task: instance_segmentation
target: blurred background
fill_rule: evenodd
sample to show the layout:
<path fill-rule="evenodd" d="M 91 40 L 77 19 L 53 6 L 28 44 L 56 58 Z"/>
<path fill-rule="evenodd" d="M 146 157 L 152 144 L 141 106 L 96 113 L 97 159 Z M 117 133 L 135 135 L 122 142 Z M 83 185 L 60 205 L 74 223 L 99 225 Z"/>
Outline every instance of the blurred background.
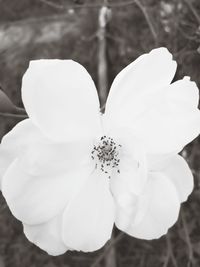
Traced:
<path fill-rule="evenodd" d="M 85 66 L 93 78 L 99 91 L 102 107 L 105 102 L 109 87 L 113 79 L 120 70 L 139 56 L 155 47 L 166 46 L 173 54 L 178 64 L 178 69 L 175 80 L 187 75 L 200 86 L 200 0 L 171 0 L 167 1 L 149 0 L 111 0 L 107 1 L 95 0 L 8 0 L 0 0 L 0 84 L 3 90 L 17 107 L 23 107 L 20 93 L 21 79 L 31 59 L 48 58 L 73 59 Z M 169 230 L 168 234 L 158 240 L 150 241 L 139 240 L 128 236 L 115 229 L 113 239 L 102 249 L 93 253 L 86 253 L 70 252 L 58 257 L 51 257 L 28 241 L 23 234 L 22 225 L 11 214 L 2 196 L 0 198 L 0 267 L 98 267 L 102 266 L 109 267 L 191 267 L 200 267 L 200 148 L 199 139 L 196 139 L 181 152 L 188 162 L 194 174 L 195 180 L 195 188 L 187 203 L 183 204 L 178 221 L 174 227 Z M 7 116 L 0 114 L 0 138 L 12 128 L 24 116 Z M 102 4 L 108 5 L 105 13 L 101 13 Z M 102 19 L 106 24 L 103 28 Z M 102 67 L 104 75 L 101 74 Z"/>

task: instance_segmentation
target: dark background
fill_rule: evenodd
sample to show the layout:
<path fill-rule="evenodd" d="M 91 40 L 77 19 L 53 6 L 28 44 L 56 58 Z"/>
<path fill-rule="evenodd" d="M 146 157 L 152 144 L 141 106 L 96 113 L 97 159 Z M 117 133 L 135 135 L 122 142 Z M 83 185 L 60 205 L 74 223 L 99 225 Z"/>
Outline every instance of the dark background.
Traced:
<path fill-rule="evenodd" d="M 31 59 L 48 58 L 71 58 L 85 65 L 97 85 L 98 77 L 97 73 L 99 46 L 97 36 L 98 30 L 98 14 L 103 1 L 99 0 L 83 1 L 62 0 L 58 1 L 48 0 L 0 0 L 0 84 L 4 91 L 16 105 L 22 107 L 20 89 L 22 77 Z M 128 236 L 115 229 L 112 243 L 94 253 L 86 253 L 70 252 L 58 257 L 52 257 L 27 241 L 23 233 L 21 224 L 11 214 L 3 198 L 0 198 L 0 267 L 86 267 L 90 266 L 121 267 L 171 267 L 200 267 L 200 145 L 197 138 L 183 150 L 183 155 L 188 162 L 194 174 L 195 180 L 195 188 L 188 201 L 182 205 L 179 220 L 166 236 L 154 241 L 143 241 Z M 109 86 L 115 76 L 121 69 L 140 55 L 156 47 L 165 46 L 171 51 L 178 63 L 178 69 L 175 80 L 188 75 L 200 86 L 200 0 L 171 0 L 167 1 L 147 0 L 134 1 L 126 0 L 109 0 L 108 5 L 111 9 L 111 16 L 106 29 L 106 60 L 108 68 L 108 82 Z M 0 116 L 0 137 L 10 130 L 20 119 Z"/>

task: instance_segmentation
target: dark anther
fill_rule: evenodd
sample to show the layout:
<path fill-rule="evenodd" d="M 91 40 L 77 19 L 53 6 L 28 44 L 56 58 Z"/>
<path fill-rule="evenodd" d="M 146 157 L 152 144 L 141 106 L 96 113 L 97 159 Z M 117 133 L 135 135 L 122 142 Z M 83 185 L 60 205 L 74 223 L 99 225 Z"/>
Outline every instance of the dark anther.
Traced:
<path fill-rule="evenodd" d="M 92 155 L 91 156 L 94 161 L 95 157 L 97 160 L 96 167 L 96 169 L 98 165 L 98 161 L 100 163 L 100 167 L 101 171 L 107 174 L 109 173 L 109 170 L 112 171 L 108 168 L 115 168 L 119 166 L 120 159 L 119 158 L 119 147 L 120 149 L 121 145 L 116 144 L 113 139 L 114 138 L 103 136 L 102 136 L 98 144 L 94 145 L 94 147 L 92 151 Z M 119 169 L 117 171 L 119 174 Z"/>

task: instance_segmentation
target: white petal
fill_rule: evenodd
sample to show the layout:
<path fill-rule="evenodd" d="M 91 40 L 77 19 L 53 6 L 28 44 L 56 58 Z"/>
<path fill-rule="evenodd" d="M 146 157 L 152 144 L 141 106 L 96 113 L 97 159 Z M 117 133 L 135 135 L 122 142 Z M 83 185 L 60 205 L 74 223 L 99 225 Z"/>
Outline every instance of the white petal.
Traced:
<path fill-rule="evenodd" d="M 132 236 L 143 239 L 151 239 L 158 238 L 167 232 L 168 228 L 170 228 L 177 220 L 180 207 L 180 203 L 179 201 L 177 192 L 173 184 L 161 173 L 157 172 L 150 174 L 149 181 L 143 194 L 138 197 L 137 203 L 133 196 L 134 204 L 131 211 L 131 206 L 124 207 L 124 212 L 122 213 L 119 209 L 116 223 L 118 228 Z M 120 215 L 126 214 L 126 220 Z"/>
<path fill-rule="evenodd" d="M 14 128 L 3 137 L 0 147 L 0 182 L 5 172 L 9 166 L 19 154 L 23 154 L 24 152 L 24 147 L 31 144 L 35 141 L 42 138 L 38 129 L 34 126 L 30 120 L 31 119 L 26 119 L 17 124 Z"/>
<path fill-rule="evenodd" d="M 175 70 L 175 64 L 171 59 L 171 55 L 164 49 L 156 49 L 148 55 L 144 56 L 131 66 L 126 69 L 124 74 L 119 76 L 119 88 L 117 82 L 113 83 L 113 87 L 108 98 L 104 121 L 107 128 L 115 126 L 127 127 L 131 127 L 135 135 L 142 140 L 148 153 L 170 153 L 176 150 L 180 151 L 185 145 L 193 140 L 200 132 L 200 113 L 197 107 L 199 100 L 199 94 L 198 89 L 195 83 L 186 78 L 169 85 L 169 78 Z M 141 67 L 146 61 L 149 71 Z M 150 74 L 151 81 L 146 77 L 146 73 Z M 135 83 L 132 82 L 131 73 Z M 126 77 L 129 73 L 129 79 Z M 136 83 L 139 79 L 141 82 Z M 142 69 L 144 72 L 142 76 Z"/>
<path fill-rule="evenodd" d="M 166 175 L 169 180 L 173 183 L 176 188 L 180 201 L 182 202 L 186 201 L 188 197 L 191 193 L 193 189 L 194 185 L 193 176 L 191 171 L 187 163 L 181 156 L 177 155 L 175 156 L 174 156 L 154 167 L 165 175 Z"/>
<path fill-rule="evenodd" d="M 33 121 L 42 131 L 46 135 L 54 140 L 61 141 L 70 141 L 85 137 L 94 136 L 101 131 L 99 112 L 99 102 L 95 86 L 90 76 L 83 66 L 71 60 L 37 60 L 31 62 L 29 68 L 23 77 L 22 86 L 22 98 L 28 114 Z"/>
<path fill-rule="evenodd" d="M 116 195 L 122 194 L 125 192 L 130 192 L 136 194 L 136 195 L 141 193 L 144 187 L 147 180 L 146 154 L 143 145 L 138 138 L 136 138 L 130 130 L 125 128 L 114 129 L 116 133 L 111 133 L 111 135 L 117 143 L 121 145 L 120 154 L 119 172 L 113 171 L 111 178 L 111 189 L 113 194 Z"/>
<path fill-rule="evenodd" d="M 59 213 L 78 192 L 88 178 L 91 171 L 91 166 L 66 173 L 62 173 L 57 175 L 35 176 L 30 175 L 23 171 L 22 167 L 17 159 L 10 166 L 4 176 L 2 182 L 2 191 L 5 198 L 11 211 L 16 218 L 27 224 L 38 224 L 46 222 Z"/>
<path fill-rule="evenodd" d="M 157 102 L 153 101 L 151 106 L 149 106 L 143 114 L 137 118 L 132 125 L 132 129 L 137 137 L 138 135 L 142 141 L 143 140 L 146 150 L 150 153 L 158 153 L 156 154 L 170 153 L 174 151 L 181 151 L 184 146 L 190 142 L 199 135 L 200 131 L 200 112 L 196 106 L 196 102 L 198 101 L 198 97 L 196 101 L 192 100 L 193 96 L 193 92 L 191 89 L 191 100 L 185 101 L 190 96 L 180 97 L 181 98 L 176 97 L 176 89 L 179 91 L 180 88 L 178 83 L 174 84 L 166 88 L 166 92 L 159 96 L 158 95 Z M 183 95 L 186 90 L 186 88 L 183 88 Z M 174 87 L 173 91 L 171 87 Z M 190 90 L 190 87 L 187 88 Z"/>
<path fill-rule="evenodd" d="M 109 190 L 109 181 L 107 178 L 95 171 L 88 181 L 84 188 L 80 192 L 80 193 L 70 204 L 66 209 L 64 213 L 63 220 L 63 239 L 66 245 L 76 250 L 79 250 L 87 252 L 96 250 L 101 248 L 107 241 L 111 236 L 114 220 L 114 209 L 113 200 L 111 194 Z"/>
<path fill-rule="evenodd" d="M 91 153 L 93 142 L 91 139 L 80 140 L 75 142 L 65 143 L 59 143 L 53 142 L 44 136 L 39 129 L 32 123 L 30 119 L 26 119 L 15 126 L 8 134 L 4 136 L 2 142 L 0 146 L 0 173 L 2 178 L 4 173 L 8 167 L 14 159 L 19 158 L 20 165 L 22 166 L 24 172 L 26 172 L 31 175 L 38 175 L 40 176 L 49 174 L 51 175 L 60 173 L 64 171 L 66 172 L 71 171 L 82 166 L 86 164 L 90 164 L 91 160 Z"/>
<path fill-rule="evenodd" d="M 116 77 L 111 87 L 106 106 L 106 114 L 108 127 L 111 123 L 120 126 L 127 126 L 131 124 L 136 116 L 142 112 L 145 107 L 143 102 L 145 97 L 149 96 L 149 94 L 153 93 L 161 88 L 165 87 L 170 84 L 174 76 L 176 69 L 176 62 L 172 61 L 172 56 L 166 48 L 160 48 L 152 50 L 149 54 L 143 55 L 120 72 Z"/>
<path fill-rule="evenodd" d="M 91 157 L 92 145 L 92 140 L 79 140 L 81 141 L 66 143 L 50 143 L 36 142 L 32 145 L 27 146 L 23 154 L 19 156 L 20 164 L 25 172 L 31 175 L 37 176 L 57 175 L 61 173 L 67 173 L 67 172 L 82 168 L 86 165 L 93 164 Z"/>
<path fill-rule="evenodd" d="M 148 170 L 153 171 L 151 170 L 156 171 L 161 170 L 162 167 L 166 165 L 171 158 L 175 156 L 179 153 L 178 149 L 177 151 L 174 151 L 170 153 L 164 154 L 147 154 L 147 160 Z"/>
<path fill-rule="evenodd" d="M 167 93 L 167 95 L 171 101 L 176 101 L 187 105 L 191 105 L 192 108 L 198 107 L 199 101 L 199 91 L 195 82 L 191 81 L 190 81 L 189 77 L 184 77 L 184 78 L 173 83 L 169 86 L 166 93 Z"/>
<path fill-rule="evenodd" d="M 29 241 L 33 243 L 39 247 L 43 250 L 44 250 L 49 254 L 55 256 L 61 255 L 61 254 L 65 253 L 68 249 L 65 245 L 62 240 L 61 233 L 61 229 L 62 217 L 61 215 L 55 217 L 49 221 L 43 224 L 31 225 L 24 224 L 24 232 Z"/>

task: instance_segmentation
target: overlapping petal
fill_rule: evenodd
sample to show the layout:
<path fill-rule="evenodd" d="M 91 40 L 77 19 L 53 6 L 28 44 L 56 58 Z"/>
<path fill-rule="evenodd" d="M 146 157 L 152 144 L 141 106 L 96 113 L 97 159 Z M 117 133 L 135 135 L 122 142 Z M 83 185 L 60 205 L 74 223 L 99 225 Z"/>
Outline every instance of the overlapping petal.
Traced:
<path fill-rule="evenodd" d="M 24 224 L 24 232 L 29 241 L 33 243 L 39 247 L 44 250 L 49 254 L 55 256 L 61 255 L 61 254 L 65 253 L 68 249 L 65 245 L 62 239 L 61 232 L 62 215 L 58 215 L 47 222 L 42 224 L 32 225 L 30 225 Z"/>
<path fill-rule="evenodd" d="M 93 164 L 91 158 L 92 140 L 89 139 L 85 140 L 80 140 L 76 142 L 64 143 L 49 143 L 37 142 L 32 145 L 27 146 L 25 152 L 20 156 L 19 160 L 20 165 L 23 166 L 23 170 L 30 175 L 37 176 L 44 176 L 53 175 L 58 176 L 57 175 L 78 169 L 80 169 L 88 165 Z"/>
<path fill-rule="evenodd" d="M 90 165 L 83 168 L 66 173 L 64 172 L 56 175 L 48 173 L 46 176 L 35 176 L 27 174 L 24 170 L 18 159 L 16 159 L 8 169 L 3 178 L 2 183 L 2 191 L 11 211 L 14 215 L 17 218 L 26 224 L 34 225 L 35 224 L 40 224 L 48 221 L 61 212 L 69 202 L 79 191 L 87 180 L 92 170 L 92 166 Z"/>
<path fill-rule="evenodd" d="M 185 160 L 180 155 L 166 155 L 162 157 L 157 156 L 158 160 L 157 161 L 154 157 L 150 165 L 148 165 L 148 180 L 144 192 L 138 196 L 131 191 L 126 179 L 120 181 L 118 188 L 121 188 L 121 194 L 114 194 L 115 201 L 117 206 L 116 225 L 122 230 L 135 237 L 146 239 L 158 238 L 167 232 L 168 229 L 174 224 L 177 219 L 180 203 L 186 200 L 188 196 L 192 191 L 193 187 L 193 176 Z M 123 193 L 123 188 L 127 188 Z"/>
<path fill-rule="evenodd" d="M 148 152 L 157 154 L 170 153 L 176 150 L 180 151 L 184 146 L 195 138 L 200 133 L 200 112 L 198 108 L 199 94 L 198 89 L 195 83 L 186 78 L 169 85 L 170 81 L 173 77 L 175 70 L 175 64 L 172 60 L 172 55 L 165 49 L 162 48 L 154 50 L 126 68 L 116 78 L 111 89 L 106 106 L 105 122 L 108 128 L 114 125 L 132 128 L 135 135 L 139 137 L 143 142 Z"/>
<path fill-rule="evenodd" d="M 149 54 L 143 55 L 136 60 L 121 71 L 116 77 L 111 87 L 107 101 L 106 105 L 106 109 L 107 125 L 113 124 L 119 126 L 124 126 L 126 127 L 134 123 L 134 119 L 142 112 L 145 107 L 144 99 L 153 93 L 165 87 L 170 84 L 174 76 L 176 69 L 176 62 L 172 60 L 172 56 L 166 48 L 153 49 Z"/>
<path fill-rule="evenodd" d="M 133 193 L 137 195 L 141 193 L 144 187 L 147 180 L 147 170 L 146 153 L 143 145 L 138 138 L 134 136 L 133 132 L 126 128 L 116 128 L 113 132 L 109 132 L 114 139 L 116 143 L 121 145 L 119 156 L 120 160 L 119 167 L 119 172 L 114 169 L 111 176 L 111 189 L 112 193 L 117 195 L 127 193 Z"/>
<path fill-rule="evenodd" d="M 143 239 L 151 239 L 158 238 L 166 233 L 169 228 L 176 222 L 179 213 L 180 203 L 175 187 L 171 181 L 167 177 L 161 173 L 157 172 L 153 173 L 153 171 L 149 176 L 149 180 L 143 193 L 136 199 L 134 195 L 132 197 L 130 196 L 128 201 L 129 205 L 118 206 L 117 212 L 118 211 L 116 219 L 116 226 L 120 229 L 132 236 Z M 131 200 L 133 204 L 131 206 Z"/>
<path fill-rule="evenodd" d="M 64 241 L 67 246 L 72 248 L 76 250 L 83 251 L 87 252 L 92 251 L 99 249 L 110 239 L 114 222 L 115 210 L 112 196 L 109 189 L 109 179 L 102 174 L 95 171 L 90 177 L 84 187 L 77 196 L 70 204 L 66 209 L 63 216 L 63 225 L 62 232 Z"/>
<path fill-rule="evenodd" d="M 1 181 L 5 172 L 9 166 L 19 155 L 23 155 L 24 152 L 26 147 L 31 145 L 38 141 L 39 140 L 46 142 L 38 129 L 34 126 L 30 120 L 31 119 L 26 119 L 17 124 L 12 130 L 3 137 L 0 147 L 0 181 Z"/>
<path fill-rule="evenodd" d="M 135 135 L 139 136 L 143 141 L 146 148 L 149 153 L 169 153 L 175 150 L 181 151 L 185 145 L 192 141 L 200 132 L 200 112 L 197 107 L 198 97 L 198 89 L 194 83 L 190 82 L 184 82 L 183 80 L 174 83 L 167 88 L 160 97 L 155 95 L 153 99 L 157 99 L 145 112 L 134 121 L 133 128 Z M 180 84 L 182 84 L 182 90 L 180 90 Z"/>
<path fill-rule="evenodd" d="M 22 83 L 22 98 L 27 112 L 31 119 L 41 130 L 46 135 L 52 139 L 59 142 L 77 140 L 81 138 L 93 136 L 93 137 L 101 132 L 99 113 L 99 102 L 95 86 L 90 76 L 83 66 L 78 63 L 71 60 L 37 60 L 31 62 L 29 68 L 24 75 Z"/>
<path fill-rule="evenodd" d="M 196 83 L 190 80 L 190 77 L 184 77 L 184 78 L 173 83 L 168 87 L 166 88 L 166 92 L 165 92 L 167 96 L 172 102 L 174 101 L 178 103 L 183 104 L 187 106 L 191 106 L 193 108 L 197 108 L 199 103 L 199 91 L 196 85 Z"/>
<path fill-rule="evenodd" d="M 175 155 L 163 161 L 157 162 L 157 164 L 154 164 L 153 168 L 154 172 L 156 170 L 161 172 L 166 175 L 169 180 L 173 183 L 177 191 L 177 193 L 179 197 L 180 202 L 182 202 L 186 201 L 188 197 L 191 193 L 193 189 L 194 183 L 194 181 L 192 173 L 185 159 L 179 155 Z"/>

